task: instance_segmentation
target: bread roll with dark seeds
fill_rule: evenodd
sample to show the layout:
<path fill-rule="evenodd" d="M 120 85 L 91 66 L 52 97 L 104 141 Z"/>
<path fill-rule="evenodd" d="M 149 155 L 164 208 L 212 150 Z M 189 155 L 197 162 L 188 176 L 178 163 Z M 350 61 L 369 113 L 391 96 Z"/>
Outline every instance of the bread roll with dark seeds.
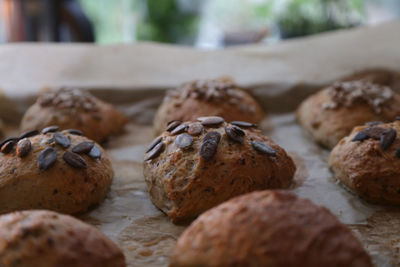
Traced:
<path fill-rule="evenodd" d="M 195 121 L 175 124 L 152 142 L 148 149 L 144 159 L 144 175 L 152 202 L 169 216 L 174 223 L 184 223 L 194 219 L 203 212 L 235 196 L 256 190 L 271 188 L 287 188 L 291 184 L 296 168 L 292 160 L 283 149 L 267 137 L 262 135 L 254 124 L 239 121 L 228 123 L 219 117 L 203 117 Z"/>
<path fill-rule="evenodd" d="M 371 83 L 367 81 L 351 81 L 347 82 L 338 82 L 312 95 L 302 102 L 297 111 L 297 118 L 302 127 L 320 144 L 331 149 L 344 137 L 348 135 L 355 126 L 358 126 L 370 121 L 382 121 L 384 122 L 393 121 L 396 116 L 400 114 L 400 95 L 395 92 L 389 87 Z"/>
<path fill-rule="evenodd" d="M 94 227 L 80 221 L 70 216 L 59 214 L 51 211 L 37 210 L 16 212 L 0 216 L 0 266 L 5 267 L 28 267 L 32 266 L 49 267 L 85 267 L 89 266 L 104 267 L 126 267 L 125 259 L 121 250 L 106 236 Z"/>
<path fill-rule="evenodd" d="M 122 132 L 124 126 L 128 121 L 126 117 L 112 106 L 100 100 L 89 93 L 75 88 L 63 88 L 59 90 L 46 92 L 39 96 L 35 104 L 30 107 L 26 112 L 21 123 L 21 131 L 27 131 L 37 129 L 41 129 L 53 125 L 57 125 L 62 129 L 77 129 L 83 132 L 89 138 L 97 142 L 103 142 L 108 136 Z"/>
<path fill-rule="evenodd" d="M 48 209 L 64 213 L 73 214 L 82 213 L 102 202 L 110 187 L 114 174 L 108 157 L 99 145 L 83 136 L 77 135 L 80 131 L 70 130 L 58 131 L 58 127 L 48 127 L 41 134 L 37 131 L 30 131 L 18 137 L 7 138 L 0 145 L 0 203 L 0 214 L 18 210 L 33 209 Z M 90 146 L 82 150 L 82 145 L 87 147 L 90 142 Z"/>
<path fill-rule="evenodd" d="M 178 240 L 170 262 L 171 267 L 201 266 L 206 267 L 229 266 L 252 266 L 275 267 L 299 266 L 316 267 L 372 267 L 371 259 L 364 250 L 361 244 L 348 228 L 339 222 L 337 218 L 326 209 L 316 205 L 305 199 L 301 199 L 288 191 L 261 191 L 247 194 L 230 200 L 204 213 L 185 230 Z"/>
<path fill-rule="evenodd" d="M 358 195 L 364 199 L 374 203 L 400 205 L 400 121 L 396 121 L 388 124 L 373 124 L 369 126 L 360 126 L 355 128 L 350 135 L 342 139 L 331 152 L 329 160 L 329 164 L 337 179 L 338 179 Z"/>
<path fill-rule="evenodd" d="M 225 78 L 211 80 L 198 80 L 185 83 L 176 90 L 170 90 L 165 97 L 155 116 L 154 123 L 155 134 L 159 134 L 164 131 L 168 123 L 175 120 L 184 121 L 188 121 L 195 120 L 199 117 L 204 116 L 219 116 L 224 118 L 228 121 L 246 121 L 257 124 L 261 121 L 264 115 L 262 109 L 255 99 L 248 93 L 234 84 L 232 80 Z"/>

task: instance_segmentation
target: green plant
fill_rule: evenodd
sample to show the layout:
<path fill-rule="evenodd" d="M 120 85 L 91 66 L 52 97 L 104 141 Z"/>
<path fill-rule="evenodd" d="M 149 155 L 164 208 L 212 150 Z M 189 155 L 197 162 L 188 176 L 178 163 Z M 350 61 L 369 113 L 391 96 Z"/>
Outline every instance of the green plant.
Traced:
<path fill-rule="evenodd" d="M 137 28 L 138 29 L 137 36 L 138 40 L 148 40 L 171 43 L 192 43 L 197 33 L 198 17 L 197 12 L 193 11 L 183 10 L 179 4 L 179 1 L 175 0 L 146 0 L 147 9 L 147 13 L 142 23 L 139 24 Z"/>
<path fill-rule="evenodd" d="M 285 10 L 278 15 L 277 22 L 281 31 L 282 37 L 286 38 L 307 35 L 332 30 L 346 28 L 356 26 L 362 21 L 363 13 L 363 4 L 362 0 L 291 0 L 287 5 Z"/>

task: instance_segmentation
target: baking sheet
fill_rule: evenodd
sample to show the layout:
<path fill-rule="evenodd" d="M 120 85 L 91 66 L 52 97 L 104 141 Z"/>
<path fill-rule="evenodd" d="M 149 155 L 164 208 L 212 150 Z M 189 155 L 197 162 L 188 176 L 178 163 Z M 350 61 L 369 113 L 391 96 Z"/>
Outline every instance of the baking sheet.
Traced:
<path fill-rule="evenodd" d="M 169 258 L 177 239 L 185 227 L 172 224 L 166 215 L 156 208 L 151 202 L 147 191 L 142 172 L 142 158 L 146 148 L 153 138 L 153 130 L 149 120 L 147 124 L 130 123 L 126 128 L 126 132 L 120 136 L 111 138 L 104 146 L 111 159 L 115 173 L 115 178 L 110 191 L 104 203 L 90 213 L 80 216 L 80 219 L 97 227 L 113 240 L 123 249 L 128 266 L 168 266 Z M 334 179 L 328 168 L 327 162 L 329 151 L 318 146 L 305 134 L 297 123 L 293 112 L 285 113 L 276 113 L 270 112 L 260 125 L 263 133 L 269 135 L 280 145 L 286 149 L 295 162 L 297 167 L 294 182 L 290 190 L 303 197 L 311 199 L 314 203 L 327 207 L 344 223 L 350 226 L 363 243 L 373 258 L 376 266 L 400 266 L 400 210 L 372 205 L 361 200 L 343 187 Z M 12 135 L 18 132 L 17 128 L 12 126 L 7 128 L 7 135 Z M 138 102 L 130 107 L 138 106 L 142 107 L 144 103 Z"/>

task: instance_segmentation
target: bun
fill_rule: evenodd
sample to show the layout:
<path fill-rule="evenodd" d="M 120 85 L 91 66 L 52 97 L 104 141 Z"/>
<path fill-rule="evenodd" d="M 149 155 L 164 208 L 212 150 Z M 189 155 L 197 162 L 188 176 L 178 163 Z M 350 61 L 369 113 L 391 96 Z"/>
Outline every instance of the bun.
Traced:
<path fill-rule="evenodd" d="M 327 209 L 315 205 L 308 200 L 299 198 L 295 195 L 286 191 L 258 191 L 234 198 L 204 213 L 185 230 L 178 240 L 170 262 L 170 267 L 193 266 L 254 266 L 277 267 L 296 266 L 319 267 L 334 267 L 338 266 L 349 267 L 372 267 L 371 260 L 351 231 L 337 220 Z"/>
<path fill-rule="evenodd" d="M 77 135 L 80 131 L 72 130 L 58 131 L 58 127 L 51 127 L 44 129 L 41 134 L 37 131 L 27 132 L 18 137 L 11 137 L 2 142 L 0 160 L 0 214 L 18 210 L 31 209 L 48 209 L 64 213 L 75 214 L 84 212 L 102 202 L 106 195 L 113 179 L 113 172 L 111 163 L 102 148 L 97 144 L 83 136 Z"/>
<path fill-rule="evenodd" d="M 44 93 L 38 97 L 36 103 L 27 110 L 21 122 L 21 131 L 28 131 L 36 129 L 41 129 L 53 125 L 57 125 L 62 129 L 77 129 L 83 132 L 89 138 L 97 142 L 102 142 L 109 136 L 121 132 L 124 126 L 127 122 L 127 118 L 120 112 L 110 105 L 98 99 L 87 92 L 82 91 L 78 89 L 64 88 L 57 91 L 52 91 Z"/>
<path fill-rule="evenodd" d="M 246 121 L 257 124 L 261 121 L 264 115 L 261 107 L 251 95 L 244 90 L 235 85 L 230 79 L 221 79 L 212 80 L 199 80 L 185 83 L 177 89 L 168 92 L 157 112 L 154 121 L 154 126 L 156 134 L 163 132 L 169 122 L 176 120 L 185 121 L 190 121 L 195 120 L 199 117 L 204 116 L 219 116 L 225 118 L 226 121 Z"/>
<path fill-rule="evenodd" d="M 4 267 L 25 267 L 29 266 L 52 267 L 85 267 L 89 266 L 104 267 L 126 267 L 123 253 L 113 242 L 97 229 L 70 216 L 58 214 L 54 212 L 41 210 L 34 211 L 28 211 L 16 212 L 0 216 L 0 265 Z"/>
<path fill-rule="evenodd" d="M 363 81 L 352 81 L 350 82 L 339 82 L 312 95 L 302 102 L 297 111 L 297 118 L 302 127 L 320 144 L 328 148 L 332 148 L 344 137 L 348 135 L 355 126 L 358 126 L 370 121 L 381 121 L 385 122 L 394 120 L 395 117 L 400 114 L 400 95 L 394 92 L 388 87 L 370 83 Z"/>
<path fill-rule="evenodd" d="M 262 135 L 255 125 L 247 122 L 238 122 L 226 123 L 221 117 L 202 117 L 198 121 L 170 124 L 167 131 L 153 141 L 145 155 L 144 168 L 144 175 L 150 196 L 154 204 L 168 215 L 174 223 L 182 223 L 192 220 L 205 211 L 235 196 L 257 190 L 271 188 L 288 188 L 292 181 L 296 168 L 292 160 L 283 149 L 269 138 Z"/>

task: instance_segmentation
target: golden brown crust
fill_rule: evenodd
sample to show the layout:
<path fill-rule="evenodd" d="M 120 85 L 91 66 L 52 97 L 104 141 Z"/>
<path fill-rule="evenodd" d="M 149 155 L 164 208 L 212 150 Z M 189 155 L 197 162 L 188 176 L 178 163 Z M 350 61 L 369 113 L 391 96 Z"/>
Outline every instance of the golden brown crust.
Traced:
<path fill-rule="evenodd" d="M 107 237 L 97 229 L 70 216 L 58 214 L 54 212 L 41 210 L 29 211 L 16 212 L 0 216 L 0 265 L 6 267 L 28 267 L 32 266 L 51 267 L 85 267 L 89 266 L 108 267 L 122 267 L 126 266 L 124 256 L 121 250 Z"/>
<path fill-rule="evenodd" d="M 302 199 L 287 191 L 258 191 L 234 198 L 204 213 L 182 234 L 177 243 L 170 263 L 170 267 L 193 266 L 263 266 L 267 267 L 300 266 L 317 267 L 324 266 L 367 267 L 372 266 L 371 260 L 351 231 L 338 221 L 327 209 L 315 205 L 308 200 Z"/>
<path fill-rule="evenodd" d="M 167 94 L 157 112 L 154 121 L 154 128 L 157 135 L 163 132 L 168 122 L 175 120 L 186 121 L 190 121 L 194 120 L 198 117 L 205 116 L 219 116 L 225 118 L 226 121 L 248 121 L 256 124 L 260 122 L 264 115 L 261 107 L 253 97 L 245 91 L 237 87 L 231 80 L 225 79 L 217 79 L 215 80 L 201 80 L 185 83 L 176 90 L 172 90 Z"/>
<path fill-rule="evenodd" d="M 21 131 L 27 131 L 37 129 L 41 129 L 53 125 L 57 125 L 62 129 L 80 129 L 88 138 L 98 142 L 104 141 L 108 136 L 121 132 L 128 119 L 120 112 L 110 105 L 100 100 L 88 93 L 77 89 L 61 89 L 57 91 L 47 92 L 38 97 L 37 102 L 27 110 L 21 122 Z"/>
<path fill-rule="evenodd" d="M 297 118 L 302 127 L 320 144 L 328 148 L 333 148 L 344 136 L 348 135 L 355 126 L 362 125 L 367 122 L 372 121 L 392 121 L 396 116 L 400 114 L 400 95 L 392 91 L 392 96 L 388 99 L 384 99 L 384 104 L 380 106 L 375 111 L 374 107 L 365 100 L 356 99 L 347 106 L 339 105 L 335 108 L 327 108 L 332 102 L 331 86 L 320 91 L 304 100 L 299 107 L 297 111 Z M 373 101 L 374 97 L 370 95 L 365 98 Z M 370 83 L 358 82 L 362 86 Z M 374 86 L 381 90 L 385 87 Z"/>
<path fill-rule="evenodd" d="M 113 177 L 113 172 L 111 163 L 103 150 L 97 143 L 93 145 L 100 150 L 101 158 L 94 158 L 84 153 L 78 155 L 86 162 L 86 167 L 79 165 L 83 168 L 74 167 L 66 162 L 63 157 L 67 150 L 71 152 L 74 147 L 83 142 L 91 142 L 85 137 L 72 134 L 66 131 L 61 132 L 41 134 L 27 138 L 31 144 L 31 148 L 25 156 L 21 157 L 17 155 L 18 146 L 15 142 L 10 153 L 0 154 L 0 213 L 5 213 L 18 210 L 31 209 L 48 209 L 64 213 L 73 214 L 85 212 L 90 208 L 97 205 L 103 201 L 110 187 Z M 57 156 L 55 163 L 44 170 L 39 169 L 39 162 L 47 163 L 38 158 L 44 150 L 49 148 L 54 148 L 56 152 Z M 65 148 L 55 142 L 54 137 L 55 134 L 63 134 L 70 142 L 69 148 Z M 74 164 L 84 164 L 79 161 Z M 47 161 L 51 161 L 50 156 Z"/>
<path fill-rule="evenodd" d="M 159 208 L 167 214 L 176 224 L 192 220 L 204 211 L 217 205 L 235 196 L 256 190 L 271 188 L 286 188 L 290 186 L 296 168 L 291 158 L 286 154 L 285 150 L 273 142 L 270 138 L 263 136 L 259 130 L 254 127 L 242 128 L 244 134 L 242 144 L 229 138 L 224 127 L 230 128 L 234 126 L 224 122 L 212 127 L 204 126 L 200 135 L 192 135 L 193 143 L 185 149 L 178 148 L 177 141 L 179 134 L 175 135 L 165 131 L 161 136 L 164 147 L 161 153 L 153 159 L 144 161 L 144 175 L 152 201 Z M 211 132 L 218 132 L 221 140 L 217 144 L 215 153 L 210 159 L 206 159 L 201 152 L 201 148 Z M 254 148 L 253 141 L 261 142 L 274 151 L 275 155 L 264 154 Z M 157 148 L 157 146 L 144 155 L 148 158 Z M 198 122 L 192 123 L 187 122 L 187 125 L 198 124 Z"/>
<path fill-rule="evenodd" d="M 381 140 L 381 135 L 377 135 L 376 137 L 358 141 L 352 141 L 359 132 L 365 132 L 372 127 L 368 126 L 355 127 L 350 135 L 342 139 L 332 151 L 329 160 L 330 167 L 337 178 L 362 198 L 375 203 L 400 205 L 400 157 L 400 153 L 396 156 L 397 151 L 400 147 L 400 135 L 399 137 L 400 124 L 399 120 L 394 122 L 386 124 L 380 124 L 373 127 L 388 130 L 393 129 L 398 133 L 393 142 L 385 149 L 382 148 Z M 386 131 L 379 131 L 384 133 Z"/>

